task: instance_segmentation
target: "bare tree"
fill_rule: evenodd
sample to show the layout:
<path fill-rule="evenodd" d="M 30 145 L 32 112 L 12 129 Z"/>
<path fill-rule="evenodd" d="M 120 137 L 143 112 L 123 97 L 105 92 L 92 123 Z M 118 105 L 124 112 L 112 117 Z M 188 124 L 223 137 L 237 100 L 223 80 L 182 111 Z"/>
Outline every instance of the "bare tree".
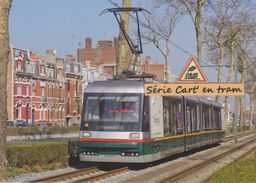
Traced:
<path fill-rule="evenodd" d="M 203 13 L 204 7 L 211 1 L 207 0 L 159 0 L 163 3 L 166 3 L 170 5 L 177 4 L 175 3 L 180 3 L 183 7 L 185 11 L 190 16 L 194 26 L 196 34 L 197 50 L 197 59 L 199 64 L 201 64 L 202 60 L 202 42 L 201 27 L 203 20 Z"/>
<path fill-rule="evenodd" d="M 246 90 L 248 93 L 250 97 L 250 115 L 249 122 L 250 122 L 249 126 L 251 127 L 253 124 L 254 119 L 255 121 L 256 111 L 256 102 L 255 104 L 256 96 L 256 79 L 255 81 L 256 75 L 256 64 L 255 60 L 256 60 L 255 54 L 251 54 L 248 58 L 248 65 L 246 75 L 246 79 L 245 84 Z"/>
<path fill-rule="evenodd" d="M 172 78 L 169 78 L 168 70 L 169 66 L 170 46 L 170 42 L 172 34 L 177 24 L 181 19 L 183 14 L 182 9 L 181 9 L 179 4 L 174 4 L 170 6 L 159 6 L 157 1 L 153 1 L 153 5 L 151 9 L 149 10 L 150 14 L 145 12 L 144 17 L 146 22 L 143 25 L 143 32 L 142 36 L 143 40 L 147 43 L 152 43 L 159 51 L 163 57 L 164 58 L 165 70 L 165 74 L 164 72 L 165 77 L 165 81 L 168 81 Z"/>
<path fill-rule="evenodd" d="M 250 42 L 255 36 L 254 32 L 255 28 L 255 24 L 252 18 L 252 5 L 250 0 L 218 0 L 211 3 L 213 11 L 209 16 L 206 16 L 205 33 L 205 42 L 208 48 L 208 53 L 212 61 L 218 65 L 218 82 L 221 82 L 223 73 L 222 66 L 224 62 L 229 66 L 227 79 L 226 80 L 227 83 L 231 82 L 235 62 L 242 66 L 240 67 L 241 77 L 241 83 L 245 83 L 246 67 L 246 56 L 249 52 Z M 225 96 L 225 121 L 228 121 L 228 116 L 230 112 L 230 100 L 228 96 Z M 243 121 L 243 113 L 241 110 L 243 110 L 243 98 L 240 96 L 240 121 Z M 239 49 L 243 56 L 240 54 L 239 60 L 236 55 Z M 216 96 L 216 101 L 220 103 L 220 98 Z M 238 105 L 237 108 L 238 111 Z"/>
<path fill-rule="evenodd" d="M 9 14 L 11 6 L 12 0 L 0 0 L 0 66 L 1 64 L 0 71 L 0 123 L 0 167 L 6 167 L 7 165 L 6 152 L 6 130 L 5 126 L 3 122 L 7 120 L 7 66 L 9 61 L 11 57 L 10 56 L 9 35 L 9 29 L 8 24 L 9 18 Z"/>
<path fill-rule="evenodd" d="M 210 16 L 206 18 L 205 27 L 204 41 L 208 48 L 208 54 L 210 55 L 210 59 L 213 63 L 218 65 L 218 73 L 217 82 L 221 82 L 222 80 L 222 75 L 223 69 L 222 65 L 224 61 L 225 51 L 225 42 L 227 41 L 225 35 L 225 26 L 228 21 L 228 10 L 230 7 L 226 2 L 222 1 L 218 1 L 216 6 L 215 13 Z M 220 103 L 220 96 L 216 96 L 216 102 Z"/>

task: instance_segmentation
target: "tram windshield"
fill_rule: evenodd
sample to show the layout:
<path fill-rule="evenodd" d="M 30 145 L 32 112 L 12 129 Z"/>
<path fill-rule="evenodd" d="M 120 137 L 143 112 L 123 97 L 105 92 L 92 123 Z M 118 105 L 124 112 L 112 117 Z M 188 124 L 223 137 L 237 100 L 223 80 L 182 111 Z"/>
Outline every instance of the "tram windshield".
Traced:
<path fill-rule="evenodd" d="M 105 95 L 97 94 L 87 94 L 85 101 L 84 122 L 90 122 L 90 127 L 97 126 L 96 129 L 101 130 L 99 129 L 106 130 L 126 130 L 125 128 L 130 128 L 129 131 L 132 128 L 136 128 L 138 130 L 141 119 L 141 94 L 114 94 L 116 95 L 110 94 L 103 94 Z"/>

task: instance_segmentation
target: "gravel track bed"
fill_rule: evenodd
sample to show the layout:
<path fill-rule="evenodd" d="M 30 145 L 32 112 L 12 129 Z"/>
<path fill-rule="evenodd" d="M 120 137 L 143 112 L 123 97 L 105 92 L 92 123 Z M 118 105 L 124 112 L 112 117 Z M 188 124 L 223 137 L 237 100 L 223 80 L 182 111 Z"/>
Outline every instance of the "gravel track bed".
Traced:
<path fill-rule="evenodd" d="M 7 182 L 27 182 L 38 179 L 45 177 L 57 175 L 77 170 L 76 168 L 71 167 L 67 167 L 65 168 L 52 170 L 36 173 L 27 173 L 16 176 L 11 178 L 6 181 Z"/>

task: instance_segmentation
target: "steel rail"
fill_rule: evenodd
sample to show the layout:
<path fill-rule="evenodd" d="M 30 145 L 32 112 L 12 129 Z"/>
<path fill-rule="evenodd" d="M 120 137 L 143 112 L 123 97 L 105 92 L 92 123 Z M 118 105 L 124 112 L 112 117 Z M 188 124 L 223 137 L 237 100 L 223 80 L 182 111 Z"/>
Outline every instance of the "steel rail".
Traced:
<path fill-rule="evenodd" d="M 127 167 L 124 167 L 117 169 L 106 172 L 96 175 L 88 177 L 75 180 L 76 182 L 83 183 L 90 182 L 98 180 L 101 180 L 115 175 L 123 173 L 129 171 L 129 168 Z"/>
<path fill-rule="evenodd" d="M 207 166 L 209 166 L 209 164 L 211 164 L 224 157 L 225 157 L 230 154 L 235 152 L 248 145 L 252 142 L 256 141 L 255 136 L 254 137 L 254 138 L 244 143 L 229 150 L 213 157 L 213 158 L 207 160 L 196 165 L 192 167 L 189 167 L 182 171 L 168 177 L 160 180 L 159 182 L 162 183 L 176 182 L 180 179 L 185 177 L 186 176 L 195 172 Z"/>
<path fill-rule="evenodd" d="M 32 182 L 52 182 L 63 181 L 79 176 L 86 174 L 95 173 L 99 171 L 99 169 L 95 166 L 93 167 L 87 168 L 75 171 L 73 171 L 66 173 L 58 175 L 56 175 L 48 177 L 35 180 L 31 181 Z"/>
<path fill-rule="evenodd" d="M 252 131 L 244 132 L 243 132 L 237 135 L 238 138 L 247 136 L 253 134 L 255 134 L 256 132 L 256 130 L 250 130 Z M 234 137 L 234 135 L 231 135 L 226 137 L 222 140 L 221 141 L 221 142 L 225 142 L 233 140 L 235 140 Z"/>

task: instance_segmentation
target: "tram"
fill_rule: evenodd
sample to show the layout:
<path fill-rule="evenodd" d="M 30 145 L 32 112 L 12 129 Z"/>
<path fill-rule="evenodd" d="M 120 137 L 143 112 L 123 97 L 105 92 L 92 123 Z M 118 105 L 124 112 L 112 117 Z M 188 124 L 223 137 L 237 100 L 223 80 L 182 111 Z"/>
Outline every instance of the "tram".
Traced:
<path fill-rule="evenodd" d="M 80 161 L 97 162 L 109 162 L 142 163 L 151 162 L 179 153 L 204 146 L 219 143 L 224 136 L 224 131 L 222 128 L 222 106 L 211 101 L 202 99 L 198 97 L 187 97 L 181 96 L 177 97 L 169 96 L 145 96 L 144 89 L 145 80 L 110 80 L 108 81 L 99 81 L 89 84 L 85 90 L 84 95 L 83 108 L 80 132 Z"/>

